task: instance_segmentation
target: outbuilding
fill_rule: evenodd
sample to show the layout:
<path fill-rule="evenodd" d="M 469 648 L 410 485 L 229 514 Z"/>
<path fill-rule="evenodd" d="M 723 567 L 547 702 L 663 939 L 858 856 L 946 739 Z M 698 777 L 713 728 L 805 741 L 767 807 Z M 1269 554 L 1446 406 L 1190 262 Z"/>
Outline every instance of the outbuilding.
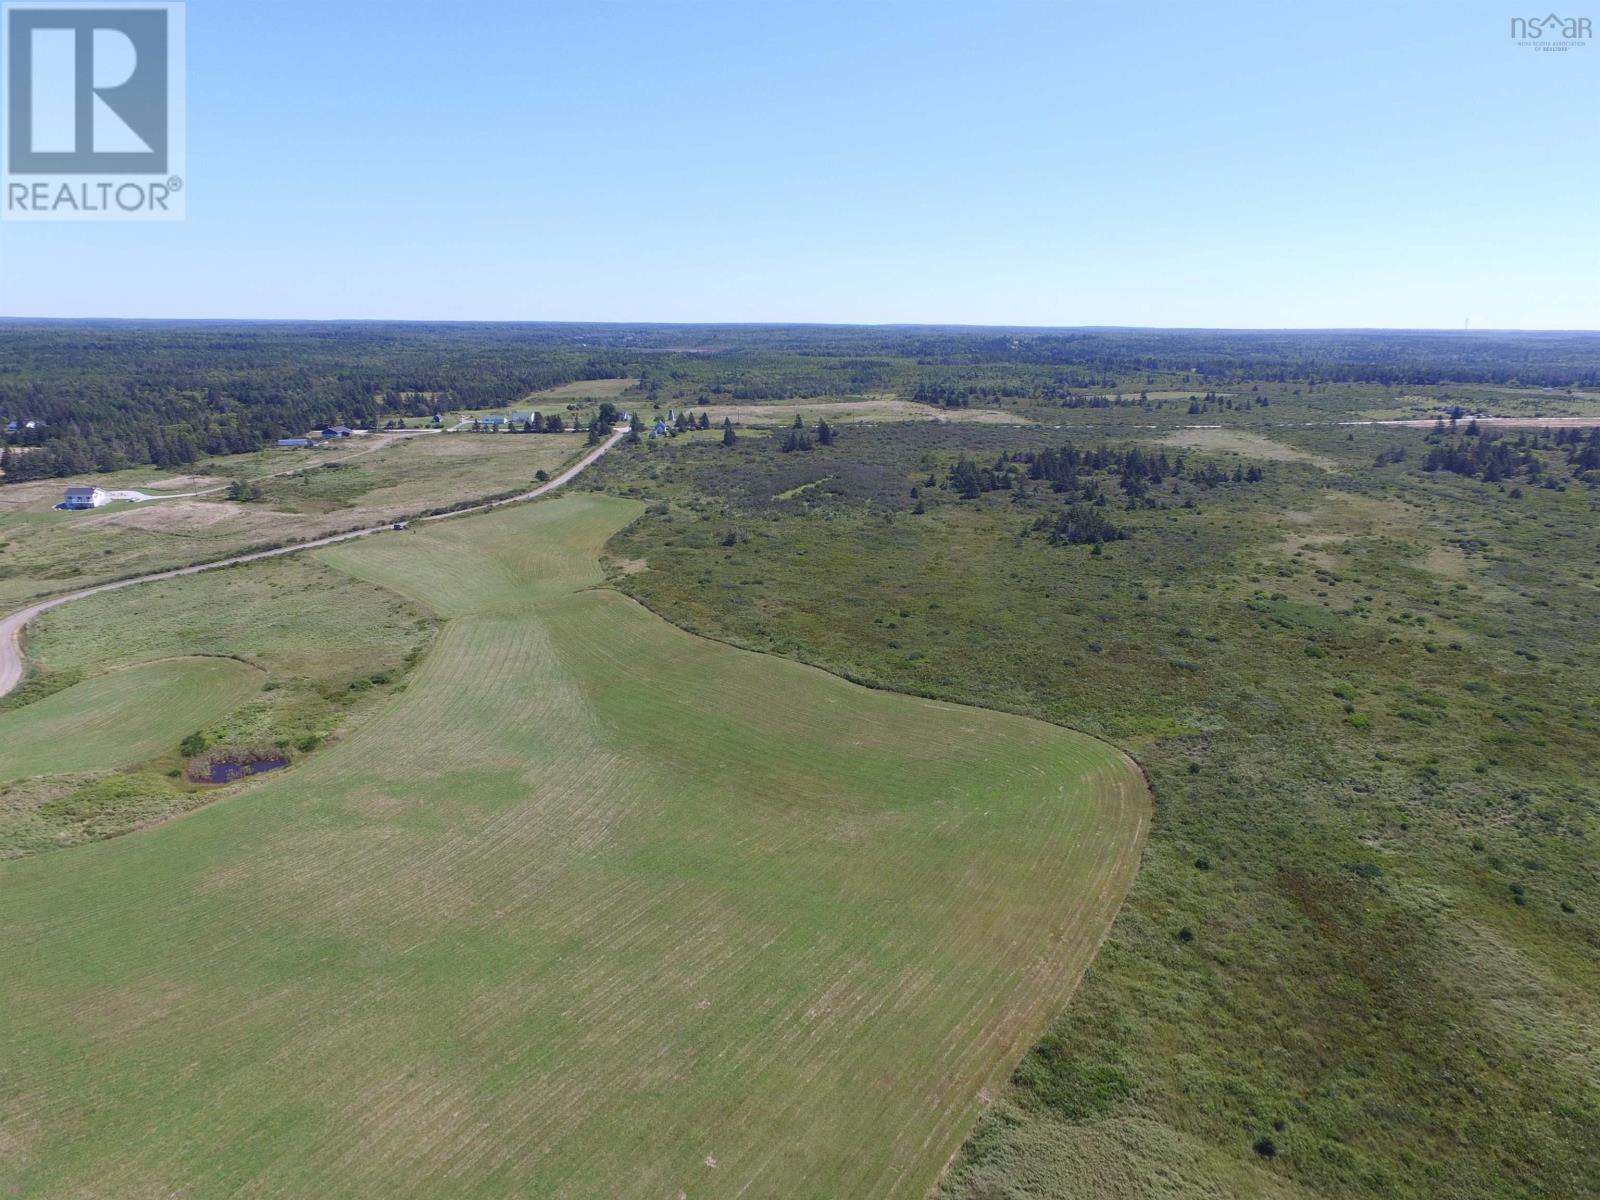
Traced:
<path fill-rule="evenodd" d="M 303 437 L 278 438 L 277 445 L 281 448 L 302 448 L 310 446 L 312 443 L 311 439 Z"/>

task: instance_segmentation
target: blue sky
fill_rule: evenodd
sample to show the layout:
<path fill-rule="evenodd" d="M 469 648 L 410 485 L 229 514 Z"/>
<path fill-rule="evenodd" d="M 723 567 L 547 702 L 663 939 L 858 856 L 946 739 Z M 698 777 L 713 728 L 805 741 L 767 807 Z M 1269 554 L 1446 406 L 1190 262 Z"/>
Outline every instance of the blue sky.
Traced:
<path fill-rule="evenodd" d="M 194 0 L 188 6 L 188 220 L 182 223 L 0 223 L 0 315 L 56 316 L 910 322 L 1248 327 L 1600 328 L 1600 39 L 1561 55 L 1520 50 L 1507 34 L 1517 0 L 1422 3 L 787 3 Z"/>

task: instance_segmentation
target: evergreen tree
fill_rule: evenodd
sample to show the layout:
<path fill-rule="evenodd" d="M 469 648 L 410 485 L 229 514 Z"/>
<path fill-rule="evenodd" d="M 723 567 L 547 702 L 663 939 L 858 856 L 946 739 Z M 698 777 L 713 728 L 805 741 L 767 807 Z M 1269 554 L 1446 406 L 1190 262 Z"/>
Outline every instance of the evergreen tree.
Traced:
<path fill-rule="evenodd" d="M 976 499 L 982 492 L 982 478 L 975 464 L 963 456 L 951 471 L 951 485 L 963 499 Z"/>

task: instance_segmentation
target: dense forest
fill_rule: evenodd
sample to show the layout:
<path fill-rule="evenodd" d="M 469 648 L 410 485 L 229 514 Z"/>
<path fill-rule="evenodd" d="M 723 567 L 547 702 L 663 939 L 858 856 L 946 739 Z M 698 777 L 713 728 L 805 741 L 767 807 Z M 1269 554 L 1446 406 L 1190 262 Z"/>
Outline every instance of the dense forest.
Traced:
<path fill-rule="evenodd" d="M 370 428 L 395 417 L 427 415 L 444 408 L 506 404 L 532 391 L 579 380 L 623 375 L 617 360 L 564 338 L 510 337 L 492 327 L 170 323 L 24 323 L 0 325 L 0 415 L 7 424 L 6 480 L 11 481 L 111 470 L 144 463 L 173 468 L 207 455 L 254 451 L 279 437 L 335 422 Z"/>
<path fill-rule="evenodd" d="M 1235 407 L 1235 399 L 1215 389 L 1243 380 L 1304 384 L 1308 390 L 1343 381 L 1405 386 L 1452 384 L 1600 387 L 1600 335 L 1581 333 L 1071 330 L 816 326 L 10 321 L 0 325 L 0 416 L 7 425 L 7 481 L 112 470 L 132 465 L 180 466 L 206 455 L 254 451 L 278 437 L 333 422 L 367 427 L 445 409 L 506 406 L 537 390 L 584 379 L 638 377 L 647 403 L 676 388 L 709 403 L 895 394 L 943 409 L 1016 399 L 1068 408 L 1148 405 L 1143 388 L 1157 377 L 1195 387 L 1192 413 Z M 1269 402 L 1257 395 L 1236 401 L 1245 406 Z"/>

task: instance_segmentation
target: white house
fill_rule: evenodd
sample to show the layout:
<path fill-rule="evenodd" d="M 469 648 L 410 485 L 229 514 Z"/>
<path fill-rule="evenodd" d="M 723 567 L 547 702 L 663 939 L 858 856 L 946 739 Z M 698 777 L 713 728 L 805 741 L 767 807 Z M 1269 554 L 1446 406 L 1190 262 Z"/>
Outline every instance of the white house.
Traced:
<path fill-rule="evenodd" d="M 64 500 L 61 507 L 65 509 L 87 509 L 100 507 L 110 503 L 111 498 L 107 492 L 97 487 L 67 487 L 65 491 Z"/>

